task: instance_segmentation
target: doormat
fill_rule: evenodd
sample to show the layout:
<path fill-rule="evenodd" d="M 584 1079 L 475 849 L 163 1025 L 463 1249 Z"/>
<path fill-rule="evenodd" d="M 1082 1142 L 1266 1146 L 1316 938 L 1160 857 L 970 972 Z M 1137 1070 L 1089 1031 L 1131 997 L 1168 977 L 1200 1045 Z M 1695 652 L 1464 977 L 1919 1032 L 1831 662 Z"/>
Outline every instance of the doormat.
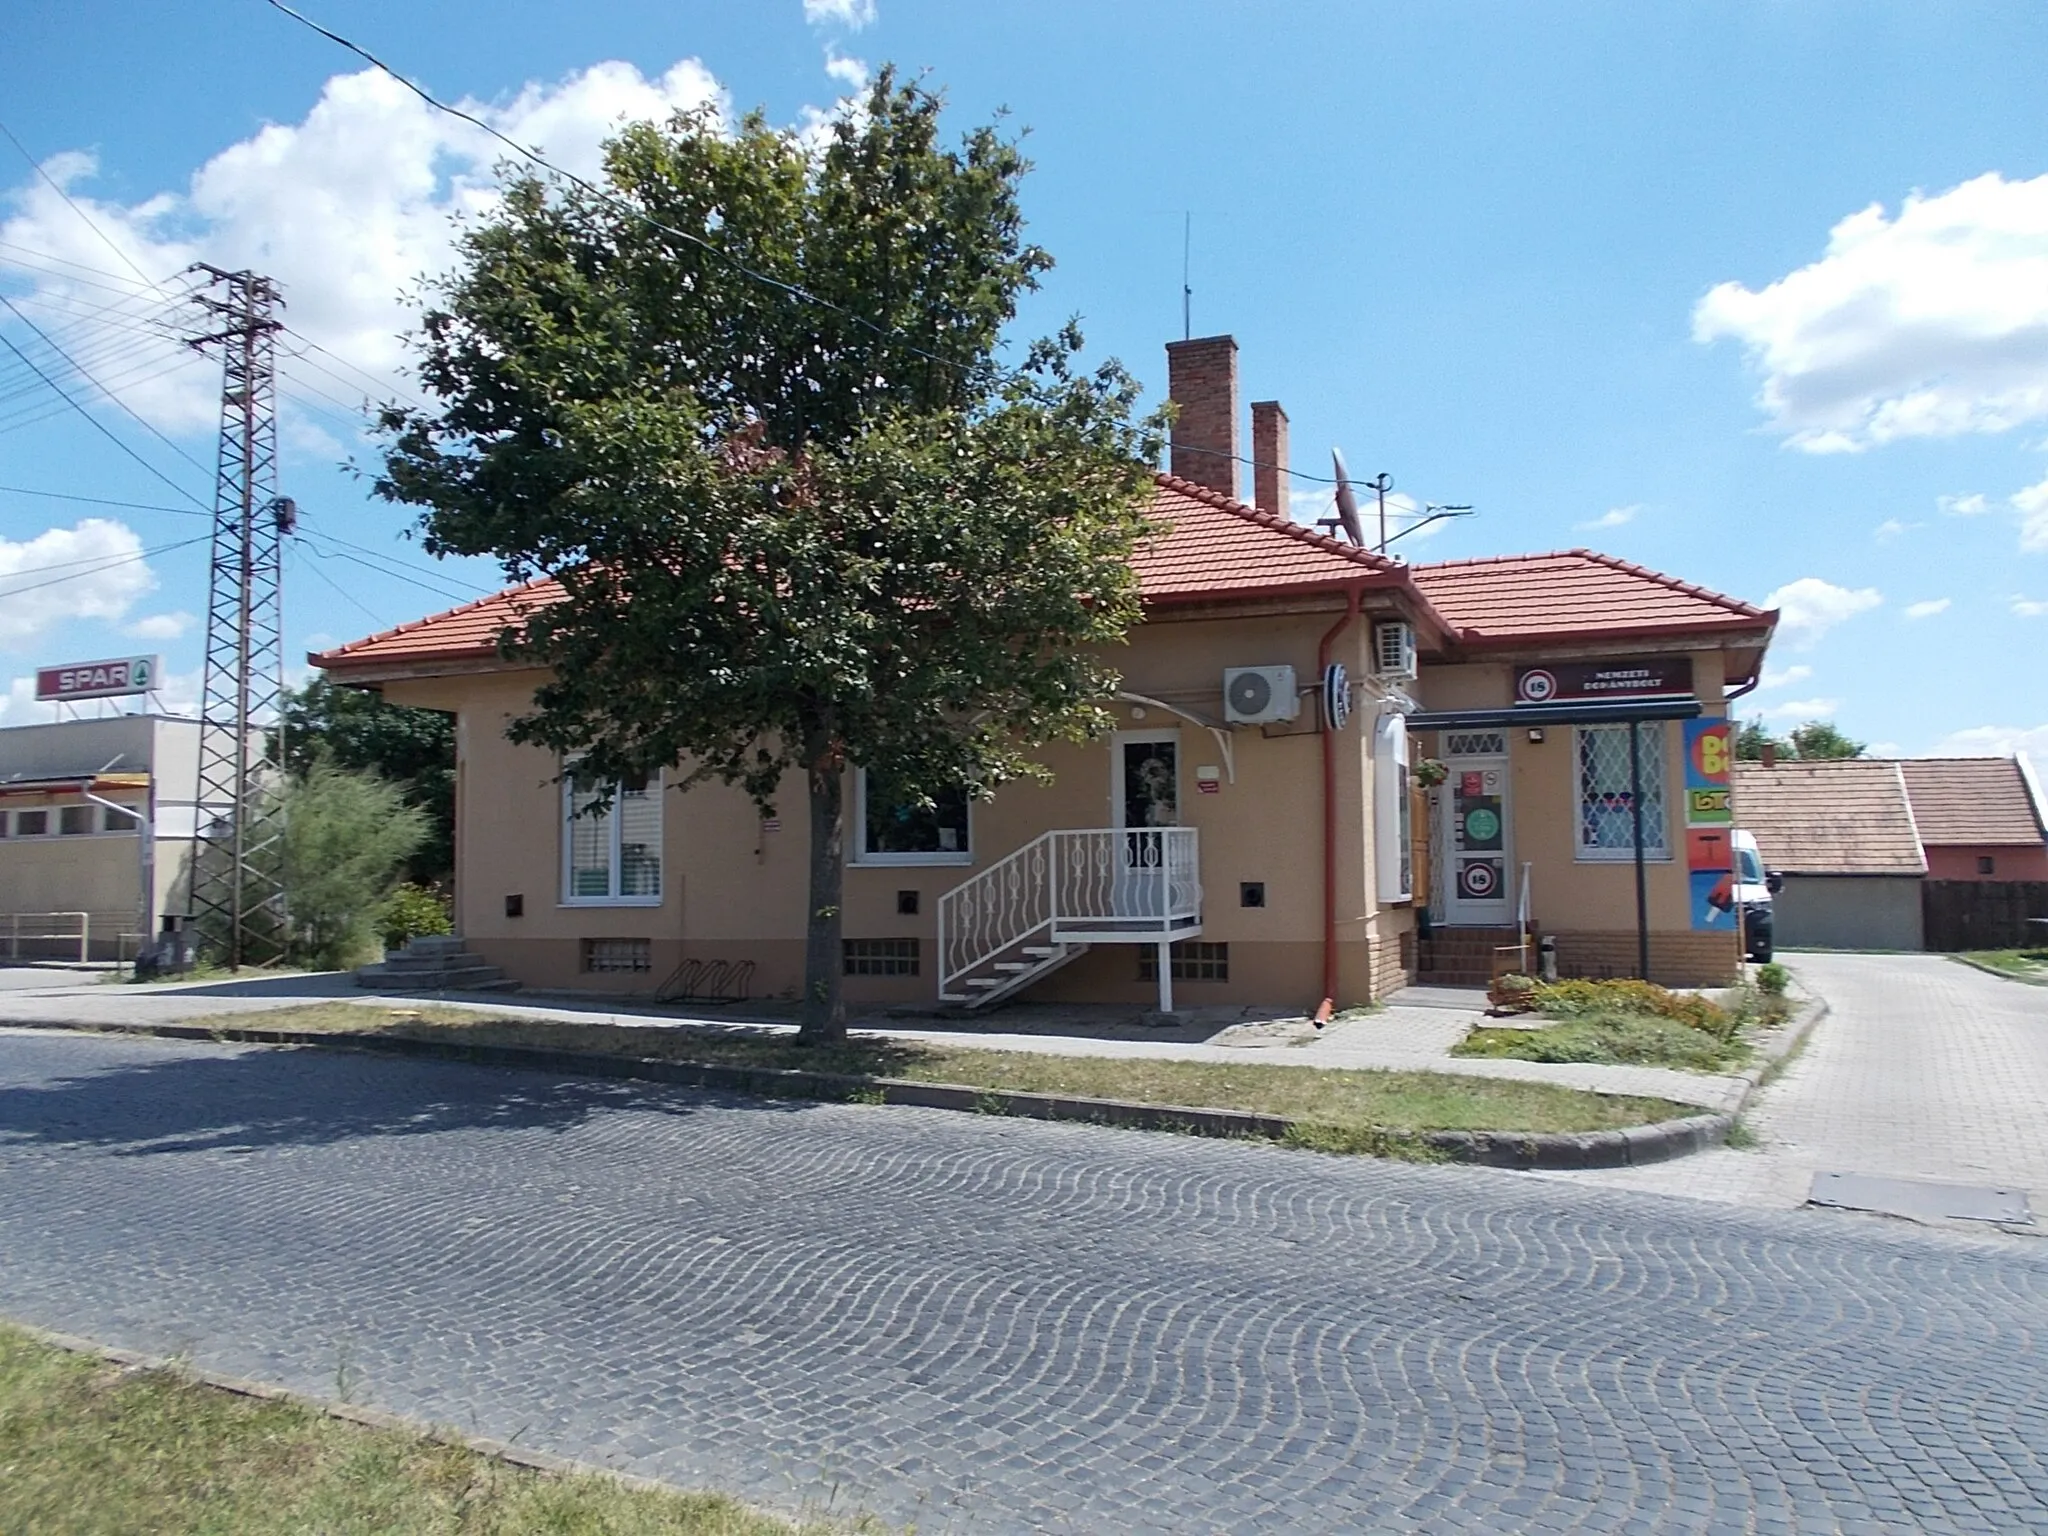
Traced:
<path fill-rule="evenodd" d="M 1808 1204 L 1826 1207 L 1888 1214 L 1917 1219 L 1961 1219 L 2002 1223 L 2031 1223 L 2032 1219 L 2026 1190 L 1972 1186 L 1837 1172 L 1819 1172 L 1814 1175 Z"/>

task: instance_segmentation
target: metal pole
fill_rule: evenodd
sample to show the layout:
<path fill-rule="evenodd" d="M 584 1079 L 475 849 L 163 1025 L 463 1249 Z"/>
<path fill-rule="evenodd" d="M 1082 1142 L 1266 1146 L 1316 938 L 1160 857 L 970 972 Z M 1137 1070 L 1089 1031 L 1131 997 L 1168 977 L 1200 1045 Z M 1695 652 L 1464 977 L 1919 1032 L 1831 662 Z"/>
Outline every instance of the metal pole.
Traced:
<path fill-rule="evenodd" d="M 1638 964 L 1638 977 L 1648 981 L 1649 949 L 1645 860 L 1643 842 L 1643 807 L 1640 742 L 1641 721 L 1630 721 L 1628 725 L 1632 824 L 1633 837 Z"/>
<path fill-rule="evenodd" d="M 1158 1011 L 1162 1014 L 1171 1014 L 1173 1010 L 1173 997 L 1170 964 L 1171 940 L 1163 939 L 1156 945 L 1158 980 Z"/>

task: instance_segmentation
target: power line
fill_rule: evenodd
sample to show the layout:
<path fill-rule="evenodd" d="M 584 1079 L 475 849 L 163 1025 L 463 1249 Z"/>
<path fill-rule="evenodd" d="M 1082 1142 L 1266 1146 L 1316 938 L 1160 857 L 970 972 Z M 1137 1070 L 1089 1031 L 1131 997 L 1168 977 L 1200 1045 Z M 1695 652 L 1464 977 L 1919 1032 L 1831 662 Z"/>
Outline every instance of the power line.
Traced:
<path fill-rule="evenodd" d="M 330 557 L 347 560 L 377 574 L 406 582 L 434 595 L 454 602 L 468 602 L 477 597 L 492 595 L 489 590 L 470 586 L 453 577 L 444 578 L 452 585 L 464 589 L 452 592 L 423 579 L 411 568 L 378 552 L 325 533 L 301 528 L 300 537 L 339 546 Z"/>
<path fill-rule="evenodd" d="M 25 585 L 0 589 L 0 598 L 12 598 L 31 591 L 101 573 L 105 571 L 204 542 L 208 535 L 200 535 L 193 538 L 108 559 L 89 570 L 74 571 L 69 574 Z M 86 560 L 61 563 L 65 565 L 86 564 Z M 35 567 L 37 571 L 59 568 L 54 566 Z M 89 557 L 96 560 L 102 557 Z"/>
<path fill-rule="evenodd" d="M 926 350 L 905 338 L 901 331 L 881 324 L 795 284 L 754 269 L 703 237 L 668 225 L 624 199 L 555 164 L 473 114 L 437 98 L 360 45 L 310 19 L 281 0 L 265 0 L 272 7 L 371 64 L 432 107 L 475 126 L 528 160 L 663 234 L 701 248 L 747 278 L 842 317 L 886 339 L 895 341 L 912 354 L 947 367 L 965 369 L 967 363 Z"/>
<path fill-rule="evenodd" d="M 145 283 L 161 292 L 161 287 L 140 268 L 71 197 L 64 187 L 53 179 L 4 123 L 0 123 L 0 130 L 36 172 L 101 240 Z"/>
<path fill-rule="evenodd" d="M 389 621 L 375 613 L 351 592 L 328 576 L 322 567 L 322 562 L 329 558 L 302 540 L 296 546 L 312 559 L 304 567 L 366 616 L 372 623 L 380 627 L 389 627 Z"/>
<path fill-rule="evenodd" d="M 74 409 L 121 450 L 155 477 L 197 506 L 204 507 L 204 503 L 166 475 L 118 437 L 87 408 L 73 397 L 51 378 L 4 333 L 0 331 L 0 341 L 33 370 Z"/>
<path fill-rule="evenodd" d="M 210 516 L 207 512 L 181 507 L 158 504 L 151 504 L 57 492 L 0 484 L 0 493 L 13 494 L 137 510 L 148 510 L 186 516 Z"/>

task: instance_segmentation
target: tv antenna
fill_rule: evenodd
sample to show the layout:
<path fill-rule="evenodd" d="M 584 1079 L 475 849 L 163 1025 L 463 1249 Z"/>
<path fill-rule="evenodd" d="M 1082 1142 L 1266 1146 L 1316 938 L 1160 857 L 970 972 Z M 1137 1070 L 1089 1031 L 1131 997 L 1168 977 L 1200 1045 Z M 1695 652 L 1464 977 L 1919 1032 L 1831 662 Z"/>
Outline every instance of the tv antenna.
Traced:
<path fill-rule="evenodd" d="M 1191 298 L 1192 294 L 1190 274 L 1192 211 L 1184 212 L 1183 279 L 1182 291 L 1184 340 L 1191 339 Z"/>

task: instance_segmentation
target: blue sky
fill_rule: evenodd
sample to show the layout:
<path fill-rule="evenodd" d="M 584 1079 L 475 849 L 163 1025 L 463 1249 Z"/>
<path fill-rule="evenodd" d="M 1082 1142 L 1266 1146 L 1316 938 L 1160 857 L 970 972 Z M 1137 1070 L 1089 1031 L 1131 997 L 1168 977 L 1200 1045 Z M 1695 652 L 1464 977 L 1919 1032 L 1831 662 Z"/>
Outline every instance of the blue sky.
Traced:
<path fill-rule="evenodd" d="M 1330 445 L 1419 500 L 1475 504 L 1480 514 L 1400 546 L 1426 559 L 1590 545 L 1787 611 L 1768 686 L 1745 703 L 1783 726 L 1815 714 L 1898 751 L 2048 749 L 2048 124 L 2038 99 L 2048 10 L 2031 3 L 1428 4 L 859 0 L 560 5 L 308 0 L 312 13 L 442 94 L 483 104 L 507 131 L 582 165 L 615 115 L 716 98 L 801 125 L 884 59 L 930 73 L 964 128 L 1004 106 L 1029 133 L 1031 231 L 1060 260 L 1023 327 L 1040 331 L 1078 313 L 1093 346 L 1163 385 L 1162 343 L 1179 334 L 1183 220 L 1191 214 L 1194 330 L 1239 337 L 1246 398 L 1281 398 L 1292 416 L 1295 466 L 1322 473 Z M 445 252 L 450 208 L 485 198 L 492 152 L 259 0 L 167 7 L 129 0 L 18 8 L 0 64 L 0 120 L 88 213 L 96 232 L 0 140 L 0 287 L 136 414 L 54 362 L 20 320 L 0 309 L 0 333 L 49 366 L 108 431 L 98 431 L 0 347 L 0 485 L 167 507 L 209 497 L 214 377 L 162 339 L 176 269 L 195 257 L 272 272 L 289 296 L 285 483 L 307 520 L 287 570 L 290 653 L 418 616 L 494 582 L 488 565 L 434 566 L 339 462 L 367 456 L 346 408 L 401 365 L 399 292 Z M 0 492 L 0 722 L 34 718 L 25 681 L 35 663 L 161 649 L 175 678 L 197 670 L 204 545 L 133 558 L 202 533 L 198 517 Z"/>

